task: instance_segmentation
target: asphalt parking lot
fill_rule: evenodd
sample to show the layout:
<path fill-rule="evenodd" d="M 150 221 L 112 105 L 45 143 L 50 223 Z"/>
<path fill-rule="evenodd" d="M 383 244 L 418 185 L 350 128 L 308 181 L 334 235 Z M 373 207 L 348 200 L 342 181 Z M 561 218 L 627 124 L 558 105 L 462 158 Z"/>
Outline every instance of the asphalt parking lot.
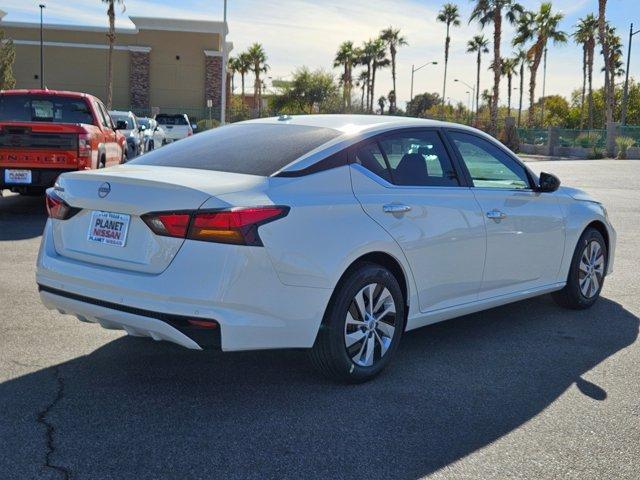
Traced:
<path fill-rule="evenodd" d="M 565 184 L 580 187 L 606 203 L 619 237 L 614 275 L 607 279 L 601 300 L 589 311 L 578 312 L 561 310 L 546 296 L 439 324 L 406 334 L 392 367 L 375 381 L 359 386 L 337 386 L 314 374 L 303 351 L 200 353 L 146 339 L 131 338 L 48 311 L 39 303 L 33 268 L 46 215 L 42 199 L 10 195 L 0 199 L 0 478 L 14 479 L 379 478 L 619 478 L 638 479 L 640 470 L 640 348 L 638 340 L 640 305 L 640 161 L 590 161 L 532 162 L 532 169 L 555 172 Z"/>

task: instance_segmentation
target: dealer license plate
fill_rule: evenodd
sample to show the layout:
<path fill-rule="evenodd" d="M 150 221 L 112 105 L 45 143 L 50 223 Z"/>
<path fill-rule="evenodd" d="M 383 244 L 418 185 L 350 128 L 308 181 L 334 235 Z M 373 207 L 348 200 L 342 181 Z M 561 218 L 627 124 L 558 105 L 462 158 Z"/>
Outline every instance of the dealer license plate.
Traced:
<path fill-rule="evenodd" d="M 5 171 L 4 180 L 6 184 L 32 184 L 32 172 L 29 170 L 22 170 L 6 169 Z"/>
<path fill-rule="evenodd" d="M 103 211 L 93 211 L 91 217 L 88 235 L 88 240 L 114 246 L 123 247 L 125 246 L 130 220 L 130 215 Z"/>

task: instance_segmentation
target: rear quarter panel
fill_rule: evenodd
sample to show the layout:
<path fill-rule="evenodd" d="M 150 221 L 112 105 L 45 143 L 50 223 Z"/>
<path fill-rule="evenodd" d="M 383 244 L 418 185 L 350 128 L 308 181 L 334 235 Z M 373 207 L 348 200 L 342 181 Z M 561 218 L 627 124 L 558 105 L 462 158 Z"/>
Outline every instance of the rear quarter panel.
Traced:
<path fill-rule="evenodd" d="M 395 258 L 404 270 L 410 296 L 415 290 L 406 259 L 396 242 L 378 225 L 367 216 L 353 194 L 349 168 L 345 166 L 297 178 L 270 178 L 268 186 L 263 190 L 254 192 L 248 196 L 246 192 L 219 197 L 233 205 L 266 205 L 273 204 L 290 206 L 291 210 L 285 218 L 260 226 L 259 232 L 280 280 L 284 285 L 333 289 L 346 269 L 359 257 L 372 252 L 384 252 Z"/>

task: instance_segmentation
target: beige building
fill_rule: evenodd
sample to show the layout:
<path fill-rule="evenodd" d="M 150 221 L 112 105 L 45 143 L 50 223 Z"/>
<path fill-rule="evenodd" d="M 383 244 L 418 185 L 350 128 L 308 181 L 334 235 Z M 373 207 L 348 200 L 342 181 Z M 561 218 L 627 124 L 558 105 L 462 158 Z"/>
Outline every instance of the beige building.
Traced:
<path fill-rule="evenodd" d="M 222 87 L 222 37 L 227 27 L 224 22 L 138 17 L 129 17 L 135 28 L 117 30 L 113 64 L 113 109 L 132 110 L 140 115 L 148 115 L 158 111 L 168 113 L 186 113 L 195 118 L 201 118 L 208 114 L 207 99 L 212 99 L 214 117 L 219 117 Z M 106 28 L 96 27 L 44 24 L 44 78 L 46 88 L 87 92 L 105 100 L 108 45 Z M 16 53 L 14 72 L 18 88 L 40 88 L 40 23 L 11 22 L 5 19 L 6 13 L 0 10 L 0 28 L 15 45 Z M 233 46 L 227 41 L 227 55 Z"/>

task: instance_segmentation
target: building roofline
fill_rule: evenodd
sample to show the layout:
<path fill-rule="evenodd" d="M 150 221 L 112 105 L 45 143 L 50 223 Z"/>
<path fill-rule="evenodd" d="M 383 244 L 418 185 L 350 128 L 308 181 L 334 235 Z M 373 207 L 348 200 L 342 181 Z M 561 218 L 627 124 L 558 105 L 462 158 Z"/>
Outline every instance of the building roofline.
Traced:
<path fill-rule="evenodd" d="M 222 21 L 217 21 L 190 19 L 173 19 L 157 17 L 148 17 L 130 16 L 129 19 L 134 24 L 134 28 L 124 28 L 120 27 L 116 28 L 116 33 L 121 34 L 137 34 L 141 30 L 170 31 L 200 33 L 214 33 L 222 35 L 225 30 L 228 34 L 228 26 Z M 80 31 L 108 33 L 108 27 L 81 25 L 44 23 L 43 28 L 47 30 L 57 30 Z M 3 20 L 7 13 L 0 9 L 0 25 L 4 27 L 23 28 L 39 28 L 39 23 L 35 22 L 7 21 Z"/>

